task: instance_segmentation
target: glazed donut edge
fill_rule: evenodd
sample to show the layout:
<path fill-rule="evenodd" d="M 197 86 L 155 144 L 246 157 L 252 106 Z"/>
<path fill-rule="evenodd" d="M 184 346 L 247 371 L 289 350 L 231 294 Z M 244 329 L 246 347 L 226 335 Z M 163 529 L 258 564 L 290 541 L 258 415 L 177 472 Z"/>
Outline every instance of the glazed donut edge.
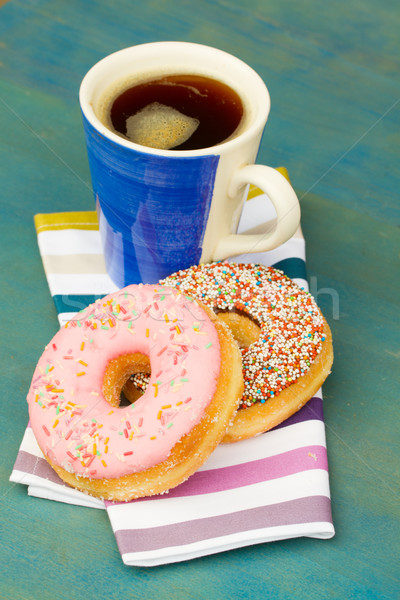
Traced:
<path fill-rule="evenodd" d="M 276 396 L 264 404 L 259 403 L 247 408 L 238 411 L 233 422 L 222 439 L 222 443 L 231 443 L 250 438 L 268 431 L 283 422 L 301 409 L 314 395 L 320 388 L 330 373 L 334 356 L 331 329 L 323 316 L 323 330 L 325 337 L 321 350 L 309 370 L 292 385 L 284 389 Z"/>

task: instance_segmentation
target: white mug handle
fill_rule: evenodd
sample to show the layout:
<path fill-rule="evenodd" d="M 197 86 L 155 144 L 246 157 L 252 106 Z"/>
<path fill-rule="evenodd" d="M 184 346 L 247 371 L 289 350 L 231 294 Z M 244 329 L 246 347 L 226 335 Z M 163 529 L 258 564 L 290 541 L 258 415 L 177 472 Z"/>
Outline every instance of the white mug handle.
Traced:
<path fill-rule="evenodd" d="M 263 252 L 273 249 L 287 241 L 296 231 L 300 223 L 300 205 L 296 194 L 287 179 L 277 170 L 264 165 L 246 165 L 238 170 L 233 176 L 228 191 L 229 197 L 235 197 L 243 190 L 247 184 L 252 184 L 257 187 L 269 197 L 276 211 L 276 227 L 271 231 L 259 234 L 232 234 L 227 236 L 219 241 L 214 252 L 213 260 L 218 261 L 233 256 L 242 254 Z"/>

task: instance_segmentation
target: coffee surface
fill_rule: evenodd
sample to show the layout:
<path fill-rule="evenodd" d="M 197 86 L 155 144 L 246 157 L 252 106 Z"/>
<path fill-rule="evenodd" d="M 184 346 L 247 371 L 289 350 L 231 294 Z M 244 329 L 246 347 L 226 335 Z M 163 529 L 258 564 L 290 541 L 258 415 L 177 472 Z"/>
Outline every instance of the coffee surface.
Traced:
<path fill-rule="evenodd" d="M 243 117 L 243 105 L 239 96 L 233 89 L 220 81 L 203 76 L 178 74 L 167 76 L 137 84 L 126 89 L 113 100 L 109 112 L 109 121 L 115 132 L 129 140 L 142 145 L 161 149 L 192 150 L 210 147 L 222 143 L 234 134 Z"/>

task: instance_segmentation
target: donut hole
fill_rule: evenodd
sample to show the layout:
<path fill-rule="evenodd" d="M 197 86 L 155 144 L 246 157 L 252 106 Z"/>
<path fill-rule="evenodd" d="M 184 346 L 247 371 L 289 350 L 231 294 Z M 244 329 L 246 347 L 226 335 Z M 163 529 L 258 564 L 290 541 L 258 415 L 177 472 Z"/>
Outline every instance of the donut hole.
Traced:
<path fill-rule="evenodd" d="M 128 395 L 125 393 L 126 385 L 132 374 L 141 373 L 150 374 L 151 370 L 149 357 L 141 353 L 134 353 L 122 355 L 109 361 L 104 374 L 103 381 L 103 393 L 105 398 L 111 406 L 116 407 L 122 406 L 135 401 L 143 393 L 139 393 L 135 399 L 133 392 Z"/>
<path fill-rule="evenodd" d="M 136 398 L 131 401 L 128 399 L 123 388 L 120 394 L 120 401 L 119 406 L 120 408 L 128 406 L 132 404 L 136 399 Z"/>
<path fill-rule="evenodd" d="M 261 327 L 245 314 L 232 311 L 225 311 L 223 312 L 218 312 L 217 316 L 219 320 L 226 324 L 231 331 L 238 345 L 241 349 L 248 348 L 250 345 L 258 340 L 261 334 Z M 121 392 L 122 405 L 130 404 L 134 402 L 143 395 L 148 383 L 148 376 L 150 372 L 150 364 L 146 370 L 141 371 L 138 368 L 134 371 L 128 373 L 124 370 L 123 383 L 123 388 Z"/>
<path fill-rule="evenodd" d="M 245 314 L 231 311 L 227 312 L 219 312 L 217 315 L 218 319 L 225 323 L 231 331 L 240 348 L 246 348 L 259 339 L 261 333 L 261 329 L 257 323 L 256 323 Z"/>

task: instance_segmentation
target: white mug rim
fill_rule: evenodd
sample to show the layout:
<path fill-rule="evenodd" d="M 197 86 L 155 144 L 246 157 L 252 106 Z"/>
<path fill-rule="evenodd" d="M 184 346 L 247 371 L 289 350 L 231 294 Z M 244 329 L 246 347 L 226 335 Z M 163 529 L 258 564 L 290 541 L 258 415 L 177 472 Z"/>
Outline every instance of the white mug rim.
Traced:
<path fill-rule="evenodd" d="M 82 113 L 92 126 L 102 135 L 120 146 L 143 153 L 168 157 L 190 157 L 210 155 L 220 155 L 236 146 L 245 144 L 263 131 L 270 109 L 270 98 L 268 90 L 264 82 L 255 70 L 240 59 L 235 56 L 217 48 L 192 42 L 172 41 L 142 43 L 141 44 L 125 48 L 108 55 L 93 65 L 84 77 L 80 85 L 79 98 Z M 192 50 L 198 52 L 210 53 L 224 61 L 229 61 L 236 69 L 240 70 L 251 78 L 257 88 L 258 100 L 257 112 L 248 126 L 236 136 L 220 144 L 194 150 L 165 150 L 143 146 L 122 137 L 112 132 L 96 115 L 92 101 L 93 89 L 98 80 L 97 72 L 105 68 L 123 55 L 148 49 L 152 51 L 173 50 L 179 47 L 182 52 Z M 246 93 L 239 86 L 235 86 L 235 90 L 243 97 Z M 206 75 L 211 76 L 206 69 L 200 69 Z M 245 98 L 253 100 L 249 93 Z M 103 87 L 103 93 L 109 85 Z"/>

